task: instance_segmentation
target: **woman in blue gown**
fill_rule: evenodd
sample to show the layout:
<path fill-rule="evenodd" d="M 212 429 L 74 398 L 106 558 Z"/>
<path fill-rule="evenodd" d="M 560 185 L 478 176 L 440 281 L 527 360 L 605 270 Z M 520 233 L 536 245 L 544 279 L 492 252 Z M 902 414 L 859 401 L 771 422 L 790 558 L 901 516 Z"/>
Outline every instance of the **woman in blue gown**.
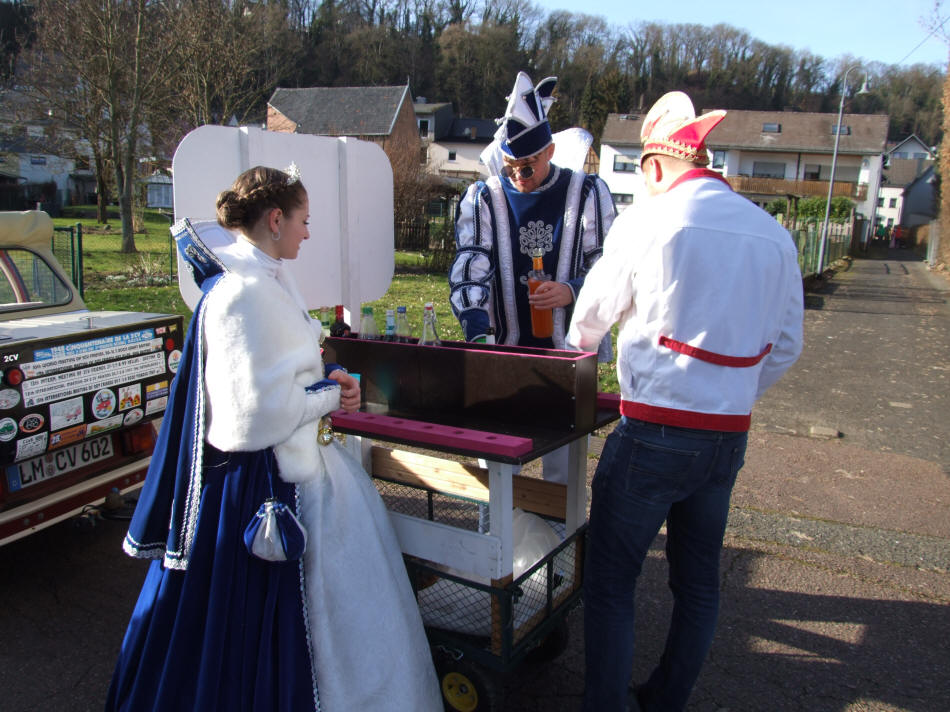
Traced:
<path fill-rule="evenodd" d="M 308 197 L 296 172 L 257 167 L 243 173 L 217 200 L 218 224 L 182 221 L 172 228 L 181 254 L 203 294 L 193 316 L 149 471 L 124 546 L 129 555 L 153 559 L 123 643 L 107 699 L 107 710 L 147 711 L 387 711 L 435 712 L 443 707 L 420 616 L 385 509 L 368 475 L 334 438 L 326 437 L 327 415 L 340 407 L 352 413 L 360 404 L 359 383 L 337 365 L 321 363 L 319 324 L 311 319 L 284 261 L 295 258 L 308 233 Z M 305 547 L 293 520 L 285 517 L 287 539 L 264 526 L 245 535 L 267 499 L 285 504 L 305 532 Z"/>

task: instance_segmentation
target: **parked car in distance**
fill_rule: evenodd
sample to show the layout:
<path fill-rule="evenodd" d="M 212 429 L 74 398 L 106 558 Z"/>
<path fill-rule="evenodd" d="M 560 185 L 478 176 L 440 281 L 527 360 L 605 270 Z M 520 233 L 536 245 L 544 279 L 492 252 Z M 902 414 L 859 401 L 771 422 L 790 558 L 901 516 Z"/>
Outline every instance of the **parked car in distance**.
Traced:
<path fill-rule="evenodd" d="M 179 315 L 107 311 L 90 312 L 52 251 L 53 223 L 42 211 L 0 213 L 0 471 L 0 546 L 82 512 L 86 507 L 101 505 L 110 492 L 128 493 L 142 485 L 155 441 L 155 422 L 165 411 L 171 381 L 178 367 L 184 337 L 183 320 Z"/>

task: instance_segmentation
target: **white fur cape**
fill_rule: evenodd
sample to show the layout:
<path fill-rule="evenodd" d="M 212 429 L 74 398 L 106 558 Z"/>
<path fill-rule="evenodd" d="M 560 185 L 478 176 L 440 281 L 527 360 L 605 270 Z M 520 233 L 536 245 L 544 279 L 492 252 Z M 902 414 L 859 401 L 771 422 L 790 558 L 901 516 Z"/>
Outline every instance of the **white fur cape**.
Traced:
<path fill-rule="evenodd" d="M 305 389 L 324 378 L 320 346 L 320 325 L 308 316 L 290 275 L 277 260 L 271 260 L 242 240 L 217 252 L 228 270 L 207 296 L 203 336 L 206 356 L 205 385 L 208 406 L 206 440 L 222 451 L 252 451 L 274 446 L 282 480 L 297 483 L 314 476 L 318 463 L 317 429 L 319 418 L 340 407 L 339 385 L 308 393 Z"/>

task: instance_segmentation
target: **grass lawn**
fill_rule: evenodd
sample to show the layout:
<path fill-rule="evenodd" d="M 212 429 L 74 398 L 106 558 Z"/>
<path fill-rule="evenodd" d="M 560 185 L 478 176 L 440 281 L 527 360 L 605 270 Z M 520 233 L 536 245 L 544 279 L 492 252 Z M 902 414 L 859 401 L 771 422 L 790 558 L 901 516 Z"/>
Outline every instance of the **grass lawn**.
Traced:
<path fill-rule="evenodd" d="M 106 225 L 96 224 L 94 207 L 73 207 L 77 217 L 61 217 L 53 220 L 55 227 L 72 227 L 78 223 L 82 224 L 83 240 L 84 278 L 87 287 L 96 284 L 108 275 L 121 276 L 145 272 L 149 274 L 167 276 L 174 268 L 169 259 L 172 248 L 169 230 L 170 220 L 156 211 L 146 210 L 144 216 L 144 232 L 135 234 L 134 238 L 138 252 L 129 254 L 120 253 L 121 241 L 121 225 L 117 214 L 110 213 L 110 222 Z"/>

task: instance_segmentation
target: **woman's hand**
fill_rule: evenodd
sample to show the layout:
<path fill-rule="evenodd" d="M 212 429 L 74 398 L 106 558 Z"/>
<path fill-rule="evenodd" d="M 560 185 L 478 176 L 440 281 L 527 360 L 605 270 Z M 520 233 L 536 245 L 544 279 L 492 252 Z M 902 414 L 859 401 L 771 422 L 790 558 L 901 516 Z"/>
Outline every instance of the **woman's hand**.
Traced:
<path fill-rule="evenodd" d="M 326 377 L 339 383 L 341 387 L 341 407 L 348 413 L 353 413 L 358 411 L 361 403 L 360 382 L 355 378 L 341 369 L 332 371 L 332 372 Z"/>

